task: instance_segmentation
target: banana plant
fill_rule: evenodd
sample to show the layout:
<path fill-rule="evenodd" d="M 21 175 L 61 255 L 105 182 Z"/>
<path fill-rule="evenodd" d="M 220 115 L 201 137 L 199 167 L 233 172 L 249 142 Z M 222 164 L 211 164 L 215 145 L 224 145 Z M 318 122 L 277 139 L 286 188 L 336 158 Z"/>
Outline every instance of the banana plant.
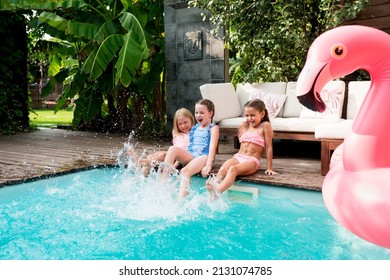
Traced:
<path fill-rule="evenodd" d="M 64 71 L 68 73 L 66 86 L 63 96 L 57 105 L 59 108 L 66 99 L 77 97 L 73 121 L 75 125 L 92 121 L 100 112 L 105 96 L 127 103 L 127 99 L 114 98 L 122 94 L 134 79 L 141 66 L 141 62 L 147 58 L 149 54 L 143 27 L 138 19 L 131 13 L 127 11 L 129 4 L 125 1 L 92 1 L 95 5 L 87 4 L 80 9 L 65 13 L 63 11 L 43 12 L 39 15 L 39 20 L 45 31 L 50 35 L 72 43 L 78 55 L 79 67 L 72 66 L 59 68 L 58 75 L 62 79 Z M 129 123 L 127 119 L 127 106 L 117 106 L 115 114 L 119 119 L 120 130 L 130 130 Z M 53 82 L 56 81 L 56 75 L 53 75 Z"/>
<path fill-rule="evenodd" d="M 130 125 L 128 109 L 130 104 L 134 108 L 143 107 L 128 101 L 130 96 L 138 96 L 140 100 L 146 100 L 149 105 L 153 103 L 153 93 L 159 84 L 163 70 L 163 56 L 164 52 L 162 36 L 163 31 L 159 22 L 159 34 L 155 34 L 156 28 L 151 23 L 158 18 L 162 18 L 162 0 L 145 0 L 141 1 L 121 0 L 50 0 L 43 3 L 39 0 L 8 0 L 0 5 L 0 9 L 30 8 L 41 11 L 35 26 L 43 28 L 44 32 L 55 38 L 58 46 L 50 51 L 51 64 L 49 69 L 51 78 L 43 92 L 49 92 L 56 81 L 65 85 L 63 94 L 57 105 L 57 109 L 61 107 L 68 98 L 75 98 L 76 106 L 73 123 L 77 125 L 90 122 L 94 119 L 99 119 L 103 102 L 108 101 L 109 114 L 121 131 L 130 131 Z"/>

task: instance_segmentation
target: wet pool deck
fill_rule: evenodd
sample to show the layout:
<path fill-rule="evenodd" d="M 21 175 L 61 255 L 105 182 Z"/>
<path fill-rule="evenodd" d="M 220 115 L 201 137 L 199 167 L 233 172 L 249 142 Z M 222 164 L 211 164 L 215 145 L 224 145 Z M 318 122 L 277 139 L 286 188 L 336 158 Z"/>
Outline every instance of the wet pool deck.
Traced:
<path fill-rule="evenodd" d="M 0 135 L 0 186 L 13 184 L 48 175 L 65 173 L 84 168 L 103 165 L 116 165 L 116 157 L 119 151 L 128 140 L 127 135 L 108 134 L 58 129 L 42 129 L 37 131 L 12 135 Z M 320 190 L 324 177 L 320 175 L 320 159 L 310 158 L 279 157 L 275 156 L 273 162 L 274 170 L 279 173 L 274 176 L 264 175 L 264 168 L 262 168 L 254 175 L 238 178 L 244 181 L 266 184 L 315 190 Z M 214 171 L 226 160 L 236 152 L 231 141 L 220 141 L 220 151 L 216 157 Z M 153 140 L 143 140 L 138 142 L 136 149 L 141 151 L 145 149 L 150 152 L 159 149 L 166 150 L 170 142 L 157 142 Z M 262 166 L 266 166 L 266 159 L 261 159 Z"/>

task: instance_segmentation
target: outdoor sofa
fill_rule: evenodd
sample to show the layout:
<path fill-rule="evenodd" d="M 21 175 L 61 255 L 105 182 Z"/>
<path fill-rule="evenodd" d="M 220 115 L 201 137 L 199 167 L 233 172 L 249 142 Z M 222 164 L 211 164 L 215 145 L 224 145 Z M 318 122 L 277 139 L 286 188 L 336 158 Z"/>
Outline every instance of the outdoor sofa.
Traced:
<path fill-rule="evenodd" d="M 326 111 L 322 113 L 311 111 L 300 104 L 296 96 L 296 82 L 280 82 L 248 83 L 238 84 L 235 89 L 232 83 L 225 83 L 205 84 L 200 87 L 202 98 L 210 99 L 215 105 L 215 115 L 213 119 L 219 126 L 221 136 L 236 136 L 240 125 L 245 119 L 243 115 L 243 107 L 246 102 L 254 98 L 259 98 L 263 100 L 268 110 L 274 132 L 274 139 L 283 139 L 305 141 L 321 141 L 321 175 L 328 173 L 331 154 L 343 141 L 347 131 L 351 129 L 353 120 L 370 85 L 370 81 L 355 81 L 349 82 L 347 88 L 345 81 L 337 80 L 328 83 L 321 92 L 321 96 L 327 105 Z M 238 148 L 237 137 L 235 137 L 235 144 Z"/>

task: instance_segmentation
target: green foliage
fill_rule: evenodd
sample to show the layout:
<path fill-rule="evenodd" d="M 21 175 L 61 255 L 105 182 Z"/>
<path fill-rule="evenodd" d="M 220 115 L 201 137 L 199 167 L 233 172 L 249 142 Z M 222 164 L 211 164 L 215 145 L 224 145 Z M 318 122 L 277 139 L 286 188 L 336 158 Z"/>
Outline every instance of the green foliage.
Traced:
<path fill-rule="evenodd" d="M 310 0 L 306 1 L 262 0 L 250 0 L 246 1 L 236 0 L 213 1 L 199 0 L 189 0 L 190 5 L 200 7 L 207 11 L 204 16 L 209 16 L 218 28 L 228 27 L 227 31 L 226 44 L 230 51 L 231 79 L 233 83 L 245 81 L 253 82 L 258 81 L 281 81 L 296 80 L 303 66 L 307 51 L 314 39 L 322 33 L 341 24 L 346 21 L 355 17 L 365 7 L 369 4 L 369 0 Z"/>
<path fill-rule="evenodd" d="M 120 16 L 128 16 L 124 11 L 117 13 L 115 9 L 107 9 L 112 1 L 105 1 L 106 3 L 92 1 L 94 5 L 85 5 L 83 10 L 68 11 L 65 15 L 61 11 L 43 12 L 39 15 L 40 25 L 47 33 L 59 39 L 58 49 L 63 51 L 53 53 L 49 70 L 53 81 L 59 82 L 57 75 L 64 72 L 60 70 L 67 69 L 68 77 L 65 84 L 64 99 L 78 97 L 74 122 L 76 126 L 82 122 L 89 122 L 96 117 L 103 102 L 103 96 L 101 91 L 96 91 L 96 83 L 109 91 L 115 90 L 115 88 L 128 86 L 132 78 L 140 66 L 140 61 L 148 55 L 146 41 L 138 22 L 134 17 L 125 23 L 129 25 L 138 26 L 138 30 L 131 29 L 131 33 L 127 31 L 126 26 L 121 25 Z M 109 65 L 115 64 L 121 69 L 126 69 L 127 80 L 123 83 L 124 71 L 117 71 Z M 69 42 L 73 52 L 62 55 L 66 42 Z M 70 64 L 65 61 L 72 61 L 75 54 L 79 54 L 81 50 L 83 55 L 77 57 L 78 63 Z M 123 59 L 123 53 L 128 54 L 127 58 L 136 57 L 136 64 L 130 59 Z M 128 44 L 125 44 L 125 39 L 130 42 L 136 40 L 129 49 Z M 111 83 L 109 76 L 116 77 L 115 84 Z M 107 33 L 107 27 L 111 31 L 116 31 L 115 34 Z M 79 87 L 74 87 L 71 83 L 77 83 Z M 76 75 L 80 70 L 85 72 Z M 81 79 L 82 83 L 73 79 Z M 112 88 L 107 88 L 108 84 Z"/>
<path fill-rule="evenodd" d="M 74 125 L 87 127 L 91 129 L 101 129 L 100 125 L 104 122 L 112 122 L 103 126 L 109 130 L 113 128 L 117 131 L 128 132 L 133 128 L 139 128 L 142 123 L 134 123 L 131 113 L 135 107 L 146 106 L 146 117 L 156 115 L 153 109 L 161 113 L 161 108 L 153 107 L 156 92 L 164 95 L 164 84 L 160 82 L 163 69 L 160 57 L 164 57 L 163 20 L 163 0 L 50 0 L 46 1 L 36 0 L 8 0 L 0 4 L 0 10 L 24 10 L 34 9 L 38 11 L 38 16 L 30 18 L 30 27 L 33 32 L 49 34 L 52 38 L 40 39 L 37 44 L 46 56 L 36 57 L 36 61 L 40 60 L 41 68 L 48 67 L 47 73 L 50 78 L 40 76 L 45 85 L 42 91 L 43 97 L 51 92 L 56 84 L 64 84 L 64 91 L 57 105 L 56 111 L 69 99 L 76 99 L 76 107 L 74 115 Z M 137 104 L 129 100 L 130 93 L 139 96 L 136 100 L 141 100 L 143 104 Z M 150 77 L 147 81 L 144 76 Z M 163 115 L 160 120 L 165 120 Z"/>
<path fill-rule="evenodd" d="M 20 0 L 0 0 L 0 11 L 7 11 L 5 10 L 11 11 L 20 10 L 47 9 L 49 10 L 59 8 L 77 8 L 81 7 L 86 4 L 77 0 Z"/>
<path fill-rule="evenodd" d="M 25 33 L 25 19 L 21 13 L 7 12 L 0 12 L 0 37 L 3 38 L 0 47 L 0 124 L 0 134 L 7 134 L 25 130 L 29 128 L 28 109 L 27 76 L 27 50 L 26 45 L 27 37 Z"/>

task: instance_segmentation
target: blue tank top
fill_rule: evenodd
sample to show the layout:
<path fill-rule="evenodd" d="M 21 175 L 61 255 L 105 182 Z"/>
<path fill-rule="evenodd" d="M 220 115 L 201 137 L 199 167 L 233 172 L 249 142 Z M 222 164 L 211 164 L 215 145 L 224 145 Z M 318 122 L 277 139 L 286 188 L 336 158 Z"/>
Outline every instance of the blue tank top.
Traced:
<path fill-rule="evenodd" d="M 189 134 L 190 140 L 189 146 L 188 146 L 187 150 L 195 157 L 197 157 L 203 155 L 208 155 L 209 151 L 211 135 L 210 130 L 214 125 L 215 127 L 215 123 L 210 123 L 207 127 L 202 129 L 198 123 L 191 129 L 191 130 Z"/>

